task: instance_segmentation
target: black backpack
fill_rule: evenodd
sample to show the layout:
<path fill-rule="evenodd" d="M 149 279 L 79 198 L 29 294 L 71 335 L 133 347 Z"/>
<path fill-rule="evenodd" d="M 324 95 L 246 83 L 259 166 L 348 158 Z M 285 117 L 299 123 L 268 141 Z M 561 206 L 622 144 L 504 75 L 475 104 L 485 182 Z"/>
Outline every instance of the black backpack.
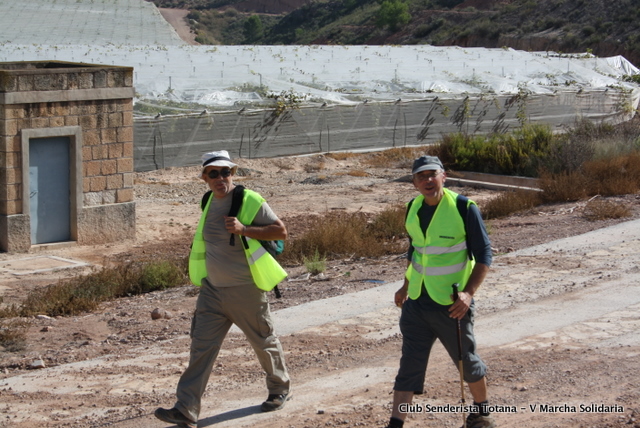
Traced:
<path fill-rule="evenodd" d="M 243 202 L 244 193 L 245 187 L 237 184 L 232 192 L 232 201 L 228 216 L 233 217 L 237 217 Z M 284 251 L 284 240 L 267 240 L 269 241 L 260 240 L 260 242 L 267 252 L 274 258 L 279 255 Z M 201 210 L 204 210 L 212 192 L 210 189 L 203 196 L 201 202 Z M 229 244 L 231 246 L 235 246 L 235 235 L 231 233 Z M 281 294 L 276 284 L 274 288 L 276 298 L 280 298 Z M 240 236 L 242 242 L 245 249 L 249 247 L 244 236 Z"/>
<path fill-rule="evenodd" d="M 467 243 L 467 248 L 469 260 L 473 260 L 473 256 L 469 244 L 469 239 L 467 231 L 468 211 L 468 203 L 469 199 L 461 194 L 458 194 L 456 200 L 456 206 L 461 217 L 463 221 L 465 232 L 466 239 Z M 412 199 L 407 205 L 407 209 L 405 215 L 405 221 L 412 204 L 415 199 Z"/>

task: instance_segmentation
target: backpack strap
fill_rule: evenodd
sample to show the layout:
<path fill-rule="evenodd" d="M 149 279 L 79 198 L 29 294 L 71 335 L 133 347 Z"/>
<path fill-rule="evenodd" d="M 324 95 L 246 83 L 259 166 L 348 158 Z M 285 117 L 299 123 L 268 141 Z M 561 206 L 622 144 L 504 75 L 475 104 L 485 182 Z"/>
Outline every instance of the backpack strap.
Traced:
<path fill-rule="evenodd" d="M 209 199 L 213 191 L 209 190 L 203 196 L 201 200 L 200 207 L 201 205 L 201 211 L 203 211 L 204 210 Z"/>
<path fill-rule="evenodd" d="M 245 186 L 237 185 L 232 192 L 232 202 L 228 216 L 233 217 L 237 217 L 238 214 L 242 205 L 244 194 Z M 200 204 L 201 210 L 204 210 L 212 194 L 212 190 L 208 190 L 203 196 Z M 230 241 L 229 245 L 234 246 L 235 244 L 235 235 L 231 234 Z"/>
<path fill-rule="evenodd" d="M 465 196 L 458 194 L 456 201 L 456 205 L 459 213 L 463 221 L 465 232 L 466 241 L 469 260 L 473 260 L 473 256 L 469 244 L 469 237 L 467 228 L 468 218 L 469 209 L 468 208 L 469 199 Z"/>
<path fill-rule="evenodd" d="M 406 224 L 407 217 L 412 205 L 415 200 L 415 198 L 411 200 L 407 203 L 407 208 L 405 214 L 405 222 Z"/>
<path fill-rule="evenodd" d="M 230 217 L 237 217 L 243 202 L 244 194 L 244 190 L 245 190 L 244 186 L 236 185 L 232 192 L 232 201 L 230 209 L 228 215 Z M 235 235 L 231 234 L 229 243 L 230 247 L 235 245 Z M 246 243 L 245 241 L 245 246 L 247 246 Z"/>

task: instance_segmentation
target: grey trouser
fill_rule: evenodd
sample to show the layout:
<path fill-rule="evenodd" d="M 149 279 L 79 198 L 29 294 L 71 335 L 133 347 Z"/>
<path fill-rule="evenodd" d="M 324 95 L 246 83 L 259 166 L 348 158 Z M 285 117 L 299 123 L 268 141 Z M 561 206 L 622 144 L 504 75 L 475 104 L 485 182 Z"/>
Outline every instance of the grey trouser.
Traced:
<path fill-rule="evenodd" d="M 196 422 L 201 409 L 201 398 L 205 390 L 213 366 L 225 337 L 232 325 L 236 324 L 243 332 L 254 350 L 263 369 L 266 373 L 266 381 L 269 394 L 283 394 L 289 392 L 290 380 L 285 366 L 283 350 L 279 340 L 275 334 L 266 293 L 259 290 L 255 285 L 231 287 L 213 287 L 204 278 L 197 302 L 191 329 L 191 345 L 189 366 L 182 375 L 177 386 L 177 402 L 175 407 Z"/>
<path fill-rule="evenodd" d="M 426 370 L 429 356 L 435 340 L 439 339 L 456 365 L 458 360 L 457 325 L 456 319 L 450 318 L 447 305 L 435 310 L 433 301 L 430 301 L 424 289 L 421 296 L 415 300 L 408 299 L 403 305 L 400 321 L 400 329 L 403 336 L 402 353 L 399 370 L 395 381 L 394 390 L 399 391 L 412 391 L 416 394 L 423 394 Z M 461 329 L 464 381 L 472 383 L 480 380 L 486 375 L 486 366 L 476 352 L 476 346 L 473 330 L 475 308 L 472 301 L 470 309 L 460 322 Z"/>

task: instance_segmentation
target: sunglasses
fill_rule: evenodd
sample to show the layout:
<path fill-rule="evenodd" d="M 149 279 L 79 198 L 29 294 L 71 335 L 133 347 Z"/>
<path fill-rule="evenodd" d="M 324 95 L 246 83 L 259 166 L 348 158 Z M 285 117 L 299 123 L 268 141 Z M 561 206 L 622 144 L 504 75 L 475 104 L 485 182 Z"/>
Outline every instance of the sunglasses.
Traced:
<path fill-rule="evenodd" d="M 415 176 L 418 181 L 428 181 L 437 177 L 441 174 L 442 174 L 442 170 L 438 172 L 429 174 L 416 174 Z"/>
<path fill-rule="evenodd" d="M 219 177 L 220 176 L 224 178 L 226 178 L 230 176 L 232 171 L 231 172 L 231 169 L 224 168 L 226 169 L 218 170 L 214 169 L 210 171 L 209 170 L 208 177 L 211 179 L 215 179 Z"/>

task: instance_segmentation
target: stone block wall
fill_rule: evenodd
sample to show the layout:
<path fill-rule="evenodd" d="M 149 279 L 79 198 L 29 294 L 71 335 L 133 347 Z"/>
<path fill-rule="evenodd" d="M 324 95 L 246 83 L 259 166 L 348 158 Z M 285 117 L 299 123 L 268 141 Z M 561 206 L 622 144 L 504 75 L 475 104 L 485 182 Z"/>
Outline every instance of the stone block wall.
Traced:
<path fill-rule="evenodd" d="M 66 136 L 72 139 L 71 179 L 72 185 L 71 205 L 72 209 L 71 230 L 72 240 L 80 244 L 104 243 L 135 237 L 135 206 L 133 200 L 133 69 L 129 67 L 101 66 L 55 62 L 22 62 L 18 63 L 0 63 L 0 251 L 28 251 L 32 244 L 29 232 L 28 159 L 28 144 L 30 138 Z M 109 228 L 98 227 L 107 223 Z"/>

